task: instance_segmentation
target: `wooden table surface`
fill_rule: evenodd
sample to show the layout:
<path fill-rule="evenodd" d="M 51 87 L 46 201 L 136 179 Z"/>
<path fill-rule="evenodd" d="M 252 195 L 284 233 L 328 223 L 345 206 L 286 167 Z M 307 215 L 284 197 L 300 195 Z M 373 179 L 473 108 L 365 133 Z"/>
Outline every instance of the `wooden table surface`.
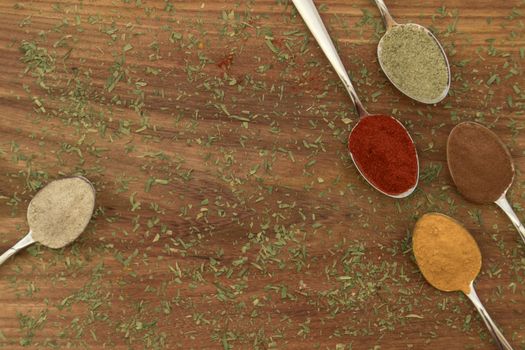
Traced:
<path fill-rule="evenodd" d="M 346 138 L 357 118 L 349 98 L 289 0 L 226 1 L 160 0 L 17 1 L 1 0 L 0 5 L 0 219 L 0 249 L 6 250 L 28 231 L 24 211 L 35 192 L 48 181 L 68 174 L 83 174 L 93 181 L 97 190 L 97 212 L 89 228 L 74 245 L 55 251 L 36 245 L 7 262 L 0 270 L 0 349 L 82 349 L 493 349 L 490 337 L 470 302 L 458 293 L 441 293 L 428 285 L 417 270 L 410 247 L 411 230 L 417 217 L 429 211 L 444 212 L 462 221 L 474 235 L 483 253 L 483 268 L 477 282 L 478 294 L 515 349 L 525 349 L 525 249 L 509 220 L 493 205 L 468 204 L 454 189 L 445 162 L 445 142 L 452 127 L 460 121 L 475 120 L 493 128 L 510 148 L 518 171 L 509 195 L 520 217 L 525 218 L 524 125 L 525 1 L 473 0 L 387 1 L 392 13 L 399 22 L 414 21 L 432 28 L 448 51 L 453 77 L 451 94 L 435 107 L 414 103 L 393 88 L 380 71 L 375 50 L 384 26 L 372 1 L 322 0 L 316 1 L 362 99 L 370 111 L 394 114 L 407 125 L 417 144 L 421 165 L 420 188 L 408 199 L 395 201 L 378 194 L 360 178 L 347 153 Z"/>

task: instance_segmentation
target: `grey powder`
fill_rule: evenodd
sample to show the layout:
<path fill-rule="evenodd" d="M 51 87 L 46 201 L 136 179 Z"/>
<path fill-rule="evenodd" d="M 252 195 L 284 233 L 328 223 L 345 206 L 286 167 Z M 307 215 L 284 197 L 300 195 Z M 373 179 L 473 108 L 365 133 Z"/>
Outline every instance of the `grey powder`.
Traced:
<path fill-rule="evenodd" d="M 44 245 L 51 248 L 60 248 L 65 246 L 75 240 L 83 231 L 89 222 L 94 209 L 95 199 L 95 192 L 90 183 L 79 177 L 72 177 L 58 180 L 51 182 L 37 193 L 29 205 L 27 215 L 27 219 L 34 239 Z"/>

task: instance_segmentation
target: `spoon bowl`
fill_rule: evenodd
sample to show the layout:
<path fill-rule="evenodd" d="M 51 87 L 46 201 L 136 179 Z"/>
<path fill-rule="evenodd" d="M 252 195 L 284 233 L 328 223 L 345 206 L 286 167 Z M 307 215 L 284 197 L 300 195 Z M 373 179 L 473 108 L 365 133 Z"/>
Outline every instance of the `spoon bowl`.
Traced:
<path fill-rule="evenodd" d="M 450 89 L 451 81 L 451 76 L 450 65 L 444 49 L 433 33 L 425 27 L 421 25 L 413 23 L 400 24 L 395 21 L 390 14 L 383 0 L 374 0 L 379 9 L 386 28 L 386 32 L 380 40 L 377 49 L 378 60 L 383 71 L 390 82 L 401 92 L 412 99 L 425 104 L 434 104 L 439 102 L 447 96 Z M 397 76 L 391 72 L 383 60 L 382 52 L 386 41 L 387 36 L 390 32 L 404 28 L 409 28 L 421 31 L 429 37 L 441 54 L 447 70 L 447 82 L 440 94 L 433 97 L 425 98 L 416 94 L 400 84 Z"/>
<path fill-rule="evenodd" d="M 92 183 L 87 179 L 81 176 L 68 177 L 53 181 L 48 184 L 44 187 L 34 196 L 29 205 L 28 210 L 28 221 L 30 229 L 28 234 L 25 236 L 10 249 L 0 256 L 0 266 L 17 252 L 37 242 L 47 247 L 54 249 L 59 249 L 71 243 L 84 231 L 88 224 L 94 210 L 95 200 L 95 189 Z M 87 185 L 90 190 L 90 192 L 87 198 L 81 198 L 91 205 L 88 209 L 90 215 L 85 217 L 85 220 L 74 227 L 68 227 L 67 235 L 63 235 L 66 230 L 57 233 L 55 237 L 49 237 L 41 231 L 41 225 L 35 221 L 29 213 L 33 212 L 37 216 L 41 218 L 47 216 L 48 212 L 42 212 L 40 206 L 42 202 L 40 197 L 47 191 L 53 191 L 53 187 L 60 186 L 62 181 L 74 181 L 77 183 L 69 185 L 77 187 Z M 77 202 L 72 201 L 72 197 L 68 203 L 73 210 Z M 48 204 L 51 206 L 58 204 L 52 202 Z M 78 214 L 73 211 L 70 216 Z M 64 200 L 66 196 L 62 196 L 60 200 Z"/>
<path fill-rule="evenodd" d="M 381 38 L 377 48 L 377 54 L 379 63 L 383 71 L 390 82 L 401 92 L 412 99 L 425 104 L 434 104 L 440 102 L 448 95 L 451 84 L 451 79 L 450 66 L 445 51 L 438 40 L 430 30 L 423 26 L 413 23 L 409 23 L 405 24 L 395 24 L 396 27 L 413 27 L 422 31 L 431 38 L 432 38 L 439 48 L 445 61 L 448 74 L 447 83 L 442 92 L 437 96 L 433 98 L 423 98 L 412 93 L 399 84 L 389 72 L 389 71 L 384 62 L 381 58 L 385 36 Z"/>
<path fill-rule="evenodd" d="M 419 161 L 417 152 L 414 141 L 402 123 L 393 117 L 388 115 L 368 115 L 368 116 L 361 118 L 352 129 L 349 136 L 348 146 L 351 158 L 361 176 L 374 188 L 381 193 L 392 198 L 399 199 L 407 197 L 413 193 L 417 187 L 419 178 Z M 392 183 L 388 183 L 392 178 L 386 178 L 374 179 L 373 174 L 376 172 L 381 172 L 387 170 L 384 169 L 385 165 L 377 169 L 365 169 L 364 163 L 360 157 L 364 157 L 353 149 L 352 141 L 356 131 L 368 118 L 389 118 L 393 123 L 391 129 L 398 128 L 400 132 L 403 131 L 406 136 L 404 146 L 408 148 L 414 155 L 416 159 L 415 164 L 392 164 L 396 167 L 389 172 L 393 173 L 400 170 L 405 166 L 414 166 L 415 177 L 412 183 L 408 183 L 396 190 L 389 192 L 381 188 L 392 187 Z M 388 181 L 387 183 L 380 184 L 377 180 Z M 394 153 L 393 150 L 385 150 L 385 153 L 391 152 Z M 388 135 L 377 135 L 383 137 L 388 137 Z"/>

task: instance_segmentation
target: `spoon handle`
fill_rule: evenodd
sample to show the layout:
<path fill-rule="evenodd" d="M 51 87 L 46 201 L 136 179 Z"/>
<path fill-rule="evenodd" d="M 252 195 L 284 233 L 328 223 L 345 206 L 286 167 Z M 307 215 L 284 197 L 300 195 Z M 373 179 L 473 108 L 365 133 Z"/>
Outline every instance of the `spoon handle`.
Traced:
<path fill-rule="evenodd" d="M 355 106 L 360 117 L 363 117 L 368 115 L 353 86 L 345 68 L 326 28 L 312 0 L 292 0 L 299 13 L 310 30 L 333 67 L 343 83 L 351 98 Z"/>
<path fill-rule="evenodd" d="M 1 265 L 13 255 L 19 251 L 19 250 L 23 249 L 32 244 L 35 243 L 35 242 L 30 231 L 29 233 L 18 242 L 15 245 L 0 256 L 0 265 Z"/>
<path fill-rule="evenodd" d="M 474 288 L 473 283 L 471 283 L 470 288 L 470 293 L 466 294 L 472 302 L 476 308 L 487 327 L 490 333 L 493 337 L 499 350 L 513 350 L 512 346 L 508 342 L 500 331 L 495 323 L 490 316 L 481 302 Z"/>
<path fill-rule="evenodd" d="M 525 228 L 521 222 L 517 215 L 512 208 L 505 195 L 504 193 L 495 203 L 507 214 L 507 215 L 517 230 L 523 241 L 525 244 Z"/>
<path fill-rule="evenodd" d="M 386 5 L 383 0 L 374 0 L 376 4 L 379 9 L 384 23 L 387 31 L 391 28 L 397 24 L 393 18 L 390 14 Z"/>

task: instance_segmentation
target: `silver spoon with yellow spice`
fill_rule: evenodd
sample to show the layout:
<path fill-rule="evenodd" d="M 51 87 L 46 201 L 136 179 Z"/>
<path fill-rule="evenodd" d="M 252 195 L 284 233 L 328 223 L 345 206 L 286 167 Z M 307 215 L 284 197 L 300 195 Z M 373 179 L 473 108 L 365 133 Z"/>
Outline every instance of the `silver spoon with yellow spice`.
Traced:
<path fill-rule="evenodd" d="M 428 104 L 438 103 L 446 97 L 450 88 L 451 76 L 449 63 L 445 51 L 437 39 L 427 28 L 414 23 L 400 24 L 395 21 L 390 14 L 383 0 L 374 0 L 381 13 L 386 29 L 385 35 L 380 40 L 377 51 L 380 66 L 387 77 L 396 88 L 409 97 L 417 101 Z"/>
<path fill-rule="evenodd" d="M 32 244 L 38 242 L 47 247 L 55 249 L 61 248 L 71 243 L 84 231 L 92 216 L 95 205 L 95 190 L 90 181 L 82 177 L 68 177 L 51 182 L 39 191 L 31 201 L 28 207 L 27 218 L 30 229 L 29 233 L 0 257 L 0 266 L 14 254 Z"/>
<path fill-rule="evenodd" d="M 500 350 L 512 350 L 511 346 L 491 318 L 479 299 L 474 288 L 474 281 L 481 269 L 481 254 L 477 243 L 467 230 L 457 221 L 445 215 L 437 213 L 431 213 L 421 216 L 415 226 L 412 239 L 413 243 L 413 251 L 418 267 L 427 281 L 436 288 L 444 292 L 461 291 L 472 301 Z"/>

